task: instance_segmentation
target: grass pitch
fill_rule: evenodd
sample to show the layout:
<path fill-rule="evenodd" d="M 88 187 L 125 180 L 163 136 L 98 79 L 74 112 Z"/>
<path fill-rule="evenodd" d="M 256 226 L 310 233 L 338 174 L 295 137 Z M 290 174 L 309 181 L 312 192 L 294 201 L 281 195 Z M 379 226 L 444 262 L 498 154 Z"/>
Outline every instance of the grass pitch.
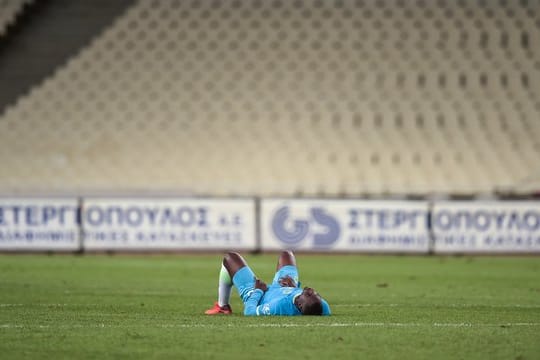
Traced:
<path fill-rule="evenodd" d="M 333 312 L 332 317 L 285 317 L 251 318 L 242 316 L 242 307 L 236 292 L 232 293 L 234 316 L 207 316 L 202 313 L 216 298 L 218 273 L 221 255 L 128 256 L 0 255 L 0 356 L 4 359 L 27 358 L 76 358 L 277 359 L 295 358 L 322 359 L 372 358 L 377 359 L 540 359 L 540 257 L 439 257 L 334 255 L 330 256 L 297 254 L 302 284 L 316 288 L 329 302 Z M 270 282 L 278 256 L 272 255 L 247 255 L 246 259 L 259 277 Z"/>

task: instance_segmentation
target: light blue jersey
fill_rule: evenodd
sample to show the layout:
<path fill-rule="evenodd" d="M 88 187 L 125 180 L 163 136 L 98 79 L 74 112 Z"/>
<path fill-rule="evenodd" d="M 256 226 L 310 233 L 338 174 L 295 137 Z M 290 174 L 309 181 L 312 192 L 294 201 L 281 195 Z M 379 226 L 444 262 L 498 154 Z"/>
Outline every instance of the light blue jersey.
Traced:
<path fill-rule="evenodd" d="M 296 296 L 301 294 L 303 290 L 298 287 L 282 287 L 279 283 L 279 279 L 289 276 L 299 285 L 297 267 L 290 265 L 285 265 L 275 275 L 272 283 L 268 288 L 267 292 L 254 288 L 255 281 L 256 277 L 252 270 L 246 266 L 237 271 L 233 278 L 233 282 L 237 289 L 244 304 L 244 315 L 258 316 L 267 315 L 274 315 L 293 316 L 302 314 L 294 304 L 294 300 Z M 323 298 L 322 302 L 323 310 L 323 315 L 330 315 L 331 312 L 328 304 Z"/>

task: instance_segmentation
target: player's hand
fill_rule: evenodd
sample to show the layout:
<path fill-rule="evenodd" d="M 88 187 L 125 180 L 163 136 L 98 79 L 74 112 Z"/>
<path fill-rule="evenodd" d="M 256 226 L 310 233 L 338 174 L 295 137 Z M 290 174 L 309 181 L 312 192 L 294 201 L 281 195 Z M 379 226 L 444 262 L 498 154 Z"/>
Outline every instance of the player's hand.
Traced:
<path fill-rule="evenodd" d="M 256 279 L 255 282 L 255 288 L 258 289 L 263 290 L 261 291 L 266 292 L 268 290 L 267 286 L 268 285 L 259 279 Z"/>
<path fill-rule="evenodd" d="M 295 282 L 291 277 L 287 275 L 288 276 L 283 277 L 279 279 L 279 284 L 283 287 L 296 287 L 296 283 Z"/>

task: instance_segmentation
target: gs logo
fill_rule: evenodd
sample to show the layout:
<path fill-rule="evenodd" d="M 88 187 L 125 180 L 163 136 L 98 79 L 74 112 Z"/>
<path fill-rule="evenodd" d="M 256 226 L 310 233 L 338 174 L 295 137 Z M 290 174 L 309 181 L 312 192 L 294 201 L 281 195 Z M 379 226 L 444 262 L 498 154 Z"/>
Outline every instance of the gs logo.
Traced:
<path fill-rule="evenodd" d="M 325 228 L 327 231 L 316 232 L 312 234 L 313 240 L 313 247 L 318 248 L 328 248 L 338 240 L 341 231 L 340 226 L 336 218 L 325 213 L 324 209 L 316 207 L 310 209 L 308 219 L 290 219 L 289 214 L 290 210 L 288 206 L 283 206 L 276 211 L 272 220 L 272 229 L 277 239 L 286 245 L 293 247 L 297 246 L 310 235 L 310 229 L 316 228 Z"/>

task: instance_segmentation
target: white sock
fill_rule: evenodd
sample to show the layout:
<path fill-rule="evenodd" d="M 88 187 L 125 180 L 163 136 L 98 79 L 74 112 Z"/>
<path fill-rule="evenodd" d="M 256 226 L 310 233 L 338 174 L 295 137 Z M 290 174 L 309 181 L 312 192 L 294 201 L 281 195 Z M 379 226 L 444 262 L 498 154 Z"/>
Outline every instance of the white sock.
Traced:
<path fill-rule="evenodd" d="M 222 265 L 219 276 L 218 291 L 218 304 L 222 307 L 229 304 L 230 296 L 233 283 L 229 274 L 226 268 Z"/>

